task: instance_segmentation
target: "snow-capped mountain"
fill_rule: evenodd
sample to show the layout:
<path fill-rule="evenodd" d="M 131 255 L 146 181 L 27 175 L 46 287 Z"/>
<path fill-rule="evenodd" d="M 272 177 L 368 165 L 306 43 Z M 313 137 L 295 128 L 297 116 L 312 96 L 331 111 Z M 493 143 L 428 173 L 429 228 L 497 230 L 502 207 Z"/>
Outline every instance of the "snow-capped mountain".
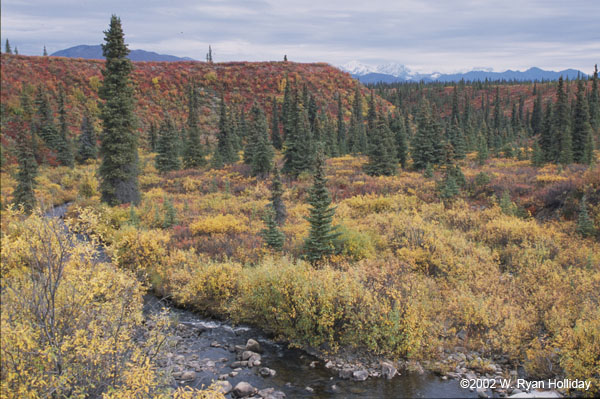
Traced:
<path fill-rule="evenodd" d="M 579 75 L 585 77 L 586 75 L 575 69 L 569 69 L 557 72 L 553 71 L 547 71 L 534 67 L 524 71 L 518 71 L 508 70 L 504 72 L 493 72 L 491 68 L 477 68 L 468 72 L 449 74 L 442 74 L 438 72 L 427 74 L 416 73 L 404 65 L 396 63 L 388 63 L 380 65 L 375 65 L 365 64 L 358 61 L 352 61 L 338 67 L 349 73 L 363 83 L 376 83 L 381 82 L 388 83 L 408 81 L 431 81 L 456 82 L 464 79 L 465 81 L 502 80 L 514 80 L 519 81 L 528 80 L 557 80 L 561 76 L 571 79 L 575 79 Z"/>

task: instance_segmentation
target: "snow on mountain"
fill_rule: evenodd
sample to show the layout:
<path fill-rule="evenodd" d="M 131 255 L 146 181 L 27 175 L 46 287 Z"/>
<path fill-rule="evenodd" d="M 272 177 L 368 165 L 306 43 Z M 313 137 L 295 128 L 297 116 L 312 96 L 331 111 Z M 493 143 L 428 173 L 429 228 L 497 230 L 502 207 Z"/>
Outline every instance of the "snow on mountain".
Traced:
<path fill-rule="evenodd" d="M 339 66 L 341 70 L 348 72 L 353 75 L 358 76 L 366 75 L 367 74 L 376 72 L 376 67 L 371 65 L 364 64 L 358 61 L 351 61 Z"/>
<path fill-rule="evenodd" d="M 376 66 L 362 63 L 355 60 L 339 66 L 341 69 L 355 76 L 362 76 L 373 73 L 378 74 L 389 75 L 406 79 L 409 79 L 415 74 L 404 65 L 396 63 L 389 63 Z"/>

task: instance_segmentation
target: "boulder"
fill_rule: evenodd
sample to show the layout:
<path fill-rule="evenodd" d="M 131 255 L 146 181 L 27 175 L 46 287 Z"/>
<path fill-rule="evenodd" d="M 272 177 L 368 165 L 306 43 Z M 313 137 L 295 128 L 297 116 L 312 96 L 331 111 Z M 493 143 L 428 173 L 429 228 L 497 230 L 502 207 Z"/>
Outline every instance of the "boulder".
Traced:
<path fill-rule="evenodd" d="M 394 365 L 389 362 L 382 362 L 381 365 L 381 375 L 387 379 L 392 379 L 397 374 L 397 370 L 394 366 Z"/>
<path fill-rule="evenodd" d="M 256 355 L 261 356 L 256 353 L 252 351 L 244 351 L 241 356 L 241 360 L 247 360 L 254 355 Z"/>
<path fill-rule="evenodd" d="M 264 377 L 269 377 L 274 376 L 276 375 L 276 371 L 267 367 L 263 367 L 259 369 L 259 374 Z"/>
<path fill-rule="evenodd" d="M 262 351 L 261 345 L 256 340 L 252 339 L 248 339 L 245 348 L 246 351 L 250 351 L 254 352 L 261 353 Z"/>
<path fill-rule="evenodd" d="M 185 371 L 181 374 L 180 379 L 184 381 L 191 381 L 195 379 L 196 377 L 196 373 L 195 371 L 187 370 L 189 371 Z"/>
<path fill-rule="evenodd" d="M 352 373 L 352 379 L 356 381 L 365 381 L 369 376 L 369 374 L 367 370 L 357 370 Z"/>
<path fill-rule="evenodd" d="M 349 368 L 344 368 L 339 371 L 339 377 L 343 379 L 348 379 L 352 378 L 352 377 L 354 370 Z"/>
<path fill-rule="evenodd" d="M 233 390 L 232 394 L 234 398 L 245 398 L 253 395 L 257 393 L 257 389 L 248 383 L 243 381 L 237 384 L 233 389 Z"/>
<path fill-rule="evenodd" d="M 286 397 L 285 393 L 281 392 L 282 391 L 277 391 L 273 388 L 268 388 L 258 391 L 258 395 L 263 398 L 266 399 L 285 399 Z"/>
<path fill-rule="evenodd" d="M 224 381 L 216 381 L 214 385 L 216 391 L 224 395 L 225 395 L 229 394 L 232 390 L 233 389 L 231 383 L 228 381 L 222 380 Z"/>

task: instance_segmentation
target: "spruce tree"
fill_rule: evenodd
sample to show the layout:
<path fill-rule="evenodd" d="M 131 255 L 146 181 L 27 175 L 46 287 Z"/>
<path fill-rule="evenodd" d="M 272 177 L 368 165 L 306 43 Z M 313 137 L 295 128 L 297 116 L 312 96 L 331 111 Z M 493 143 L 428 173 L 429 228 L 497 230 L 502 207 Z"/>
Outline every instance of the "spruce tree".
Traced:
<path fill-rule="evenodd" d="M 5 54 L 12 54 L 12 50 L 8 39 L 6 39 L 5 46 Z"/>
<path fill-rule="evenodd" d="M 294 99 L 292 108 L 288 111 L 289 123 L 290 128 L 287 134 L 284 151 L 284 163 L 282 171 L 285 174 L 293 178 L 297 178 L 299 174 L 310 169 L 312 165 L 314 146 L 312 142 L 308 116 L 301 103 Z"/>
<path fill-rule="evenodd" d="M 533 109 L 531 117 L 531 127 L 534 134 L 541 134 L 543 123 L 542 94 L 539 90 L 537 96 L 534 102 Z"/>
<path fill-rule="evenodd" d="M 267 246 L 273 250 L 277 251 L 281 251 L 285 241 L 285 236 L 279 228 L 274 215 L 275 213 L 273 209 L 268 206 L 265 212 L 264 221 L 266 228 L 261 231 L 261 235 L 265 242 Z"/>
<path fill-rule="evenodd" d="M 359 86 L 357 84 L 355 91 L 349 128 L 348 133 L 348 151 L 355 154 L 364 153 L 366 149 L 366 142 L 367 142 L 362 112 L 362 97 Z"/>
<path fill-rule="evenodd" d="M 576 103 L 574 112 L 573 125 L 572 145 L 573 147 L 573 161 L 577 163 L 585 163 L 586 159 L 586 147 L 590 141 L 588 136 L 592 134 L 591 126 L 589 122 L 589 114 L 588 101 L 585 95 L 585 88 L 583 80 L 578 80 L 578 89 L 576 97 Z"/>
<path fill-rule="evenodd" d="M 327 113 L 325 114 L 323 123 L 324 127 L 324 134 L 323 142 L 324 140 L 326 154 L 331 157 L 335 157 L 339 156 L 339 151 L 338 140 L 335 127 L 333 122 Z"/>
<path fill-rule="evenodd" d="M 79 163 L 83 163 L 90 159 L 95 159 L 97 155 L 97 140 L 91 113 L 88 107 L 85 107 L 81 128 L 81 133 L 78 140 L 77 160 Z"/>
<path fill-rule="evenodd" d="M 392 138 L 392 134 L 386 122 L 383 118 L 379 118 L 371 134 L 371 139 L 369 144 L 368 161 L 364 167 L 365 173 L 375 177 L 381 175 L 390 176 L 395 174 L 397 169 L 397 163 L 395 149 L 395 144 Z"/>
<path fill-rule="evenodd" d="M 588 213 L 586 202 L 586 196 L 584 195 L 581 200 L 580 205 L 580 209 L 577 222 L 577 232 L 584 237 L 592 236 L 595 231 L 594 225 Z"/>
<path fill-rule="evenodd" d="M 47 147 L 53 150 L 57 149 L 59 138 L 59 134 L 54 122 L 53 112 L 51 108 L 48 96 L 42 85 L 39 85 L 37 91 L 35 100 L 36 110 L 36 115 L 34 123 L 34 128 L 37 135 L 43 139 Z"/>
<path fill-rule="evenodd" d="M 285 205 L 282 198 L 284 192 L 280 174 L 278 167 L 275 165 L 273 169 L 273 176 L 272 178 L 270 204 L 275 213 L 274 218 L 278 225 L 282 225 L 287 217 L 287 213 Z"/>
<path fill-rule="evenodd" d="M 558 83 L 556 108 L 554 114 L 554 136 L 557 140 L 556 144 L 557 156 L 554 161 L 564 165 L 572 162 L 573 158 L 572 137 L 570 123 L 570 116 L 567 92 L 565 92 L 563 80 L 561 75 Z"/>
<path fill-rule="evenodd" d="M 44 44 L 43 51 L 43 56 L 48 56 L 47 50 L 45 45 Z"/>
<path fill-rule="evenodd" d="M 157 154 L 155 161 L 157 170 L 161 172 L 166 172 L 180 169 L 181 165 L 177 147 L 177 131 L 170 116 L 166 115 L 165 119 L 162 124 L 160 129 L 157 150 Z"/>
<path fill-rule="evenodd" d="M 57 159 L 62 166 L 74 167 L 74 158 L 69 137 L 69 133 L 66 116 L 66 109 L 64 89 L 59 89 L 58 107 L 60 128 L 57 143 Z"/>
<path fill-rule="evenodd" d="M 262 109 L 256 104 L 254 104 L 251 110 L 251 123 L 248 143 L 247 146 L 252 149 L 250 162 L 252 173 L 253 175 L 263 177 L 267 175 L 272 168 L 274 153 L 274 151 L 268 136 L 268 130 L 266 118 Z M 254 141 L 254 143 L 250 143 L 250 141 Z"/>
<path fill-rule="evenodd" d="M 37 164 L 30 147 L 30 143 L 23 136 L 18 140 L 17 149 L 17 160 L 18 164 L 17 185 L 13 193 L 13 203 L 17 206 L 22 206 L 26 213 L 30 213 L 34 207 L 36 202 L 34 193 L 34 189 L 36 184 L 35 178 L 37 174 Z"/>
<path fill-rule="evenodd" d="M 589 100 L 590 122 L 593 129 L 597 132 L 600 128 L 600 96 L 598 86 L 598 70 L 597 65 L 595 65 L 594 72 L 592 79 L 592 87 Z"/>
<path fill-rule="evenodd" d="M 151 122 L 150 125 L 148 133 L 148 142 L 150 147 L 150 151 L 152 152 L 156 152 L 157 151 L 158 143 L 158 129 L 157 125 L 153 122 Z"/>
<path fill-rule="evenodd" d="M 105 38 L 106 44 L 102 44 L 103 54 L 106 60 L 103 72 L 104 80 L 99 92 L 100 97 L 104 102 L 101 107 L 101 117 L 103 124 L 103 131 L 101 137 L 100 153 L 102 161 L 99 171 L 101 181 L 100 186 L 102 200 L 110 204 L 138 203 L 140 199 L 138 180 L 138 145 L 135 131 L 134 104 L 133 89 L 131 83 L 132 62 L 127 58 L 129 51 L 126 45 L 120 19 L 114 14 L 111 19 L 109 31 L 105 31 Z"/>
<path fill-rule="evenodd" d="M 306 259 L 315 265 L 326 257 L 333 254 L 334 250 L 334 241 L 339 235 L 337 228 L 332 225 L 333 217 L 335 213 L 335 207 L 331 207 L 331 198 L 328 190 L 326 186 L 327 181 L 324 170 L 324 158 L 323 153 L 319 151 L 317 155 L 314 176 L 314 182 L 310 192 L 308 202 L 311 206 L 309 215 L 306 219 L 310 222 L 310 228 L 309 235 L 304 244 L 304 251 Z"/>
<path fill-rule="evenodd" d="M 346 130 L 344 120 L 343 109 L 342 105 L 341 94 L 338 93 L 337 100 L 337 131 L 338 149 L 340 155 L 344 155 L 348 152 Z"/>
<path fill-rule="evenodd" d="M 417 131 L 412 141 L 412 158 L 414 163 L 414 167 L 419 170 L 425 168 L 428 163 L 432 164 L 438 164 L 441 160 L 441 156 L 443 141 L 437 123 L 433 120 L 431 109 L 427 100 L 423 99 L 420 104 L 418 113 L 416 119 L 417 127 Z"/>
<path fill-rule="evenodd" d="M 543 122 L 541 129 L 540 146 L 544 155 L 544 160 L 548 162 L 555 162 L 557 150 L 555 147 L 555 141 L 553 135 L 553 122 L 553 107 L 552 102 L 548 101 L 544 115 Z"/>
<path fill-rule="evenodd" d="M 233 129 L 233 125 L 231 121 L 231 117 L 227 109 L 223 95 L 221 95 L 221 99 L 219 123 L 219 130 L 217 136 L 217 145 L 213 157 L 213 166 L 219 168 L 226 164 L 230 164 L 236 162 L 238 159 L 238 155 L 235 149 L 235 139 Z"/>
<path fill-rule="evenodd" d="M 477 152 L 477 158 L 479 165 L 483 165 L 485 162 L 489 157 L 488 146 L 487 141 L 483 135 L 479 135 L 479 140 Z"/>
<path fill-rule="evenodd" d="M 537 167 L 543 166 L 544 162 L 544 154 L 537 140 L 536 140 L 533 145 L 532 160 L 532 164 Z"/>
<path fill-rule="evenodd" d="M 188 89 L 188 108 L 187 131 L 186 144 L 183 153 L 183 163 L 186 168 L 198 168 L 206 164 L 204 149 L 201 142 L 199 125 L 198 120 L 198 116 L 199 102 L 197 90 L 194 82 L 192 82 Z"/>
<path fill-rule="evenodd" d="M 281 150 L 283 146 L 283 143 L 280 132 L 280 122 L 278 112 L 277 100 L 275 96 L 273 98 L 272 110 L 271 123 L 271 138 L 273 145 L 277 150 Z"/>
<path fill-rule="evenodd" d="M 374 99 L 374 95 L 373 90 L 371 90 L 370 95 L 368 108 L 367 115 L 367 135 L 370 140 L 370 136 L 375 129 L 376 128 L 377 118 L 377 113 Z"/>

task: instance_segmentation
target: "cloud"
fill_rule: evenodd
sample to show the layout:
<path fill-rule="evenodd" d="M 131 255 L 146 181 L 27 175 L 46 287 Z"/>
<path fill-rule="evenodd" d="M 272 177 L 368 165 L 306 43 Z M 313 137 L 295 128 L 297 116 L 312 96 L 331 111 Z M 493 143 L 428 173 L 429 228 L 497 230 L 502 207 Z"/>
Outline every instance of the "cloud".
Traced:
<path fill-rule="evenodd" d="M 39 54 L 44 44 L 52 51 L 79 44 L 92 44 L 101 42 L 111 14 L 115 13 L 122 18 L 127 41 L 131 47 L 202 59 L 210 43 L 217 61 L 240 60 L 279 60 L 286 53 L 291 60 L 304 62 L 319 61 L 340 64 L 356 59 L 369 63 L 400 62 L 422 72 L 467 70 L 476 65 L 487 65 L 497 70 L 526 68 L 532 66 L 554 69 L 573 67 L 588 71 L 598 60 L 600 36 L 596 21 L 600 19 L 600 9 L 594 0 L 575 0 L 568 2 L 552 0 L 534 0 L 530 1 L 436 0 L 371 1 L 323 0 L 288 1 L 278 0 L 180 0 L 168 2 L 154 0 L 106 1 L 78 0 L 4 0 L 2 6 L 2 38 L 8 37 L 24 54 Z"/>

